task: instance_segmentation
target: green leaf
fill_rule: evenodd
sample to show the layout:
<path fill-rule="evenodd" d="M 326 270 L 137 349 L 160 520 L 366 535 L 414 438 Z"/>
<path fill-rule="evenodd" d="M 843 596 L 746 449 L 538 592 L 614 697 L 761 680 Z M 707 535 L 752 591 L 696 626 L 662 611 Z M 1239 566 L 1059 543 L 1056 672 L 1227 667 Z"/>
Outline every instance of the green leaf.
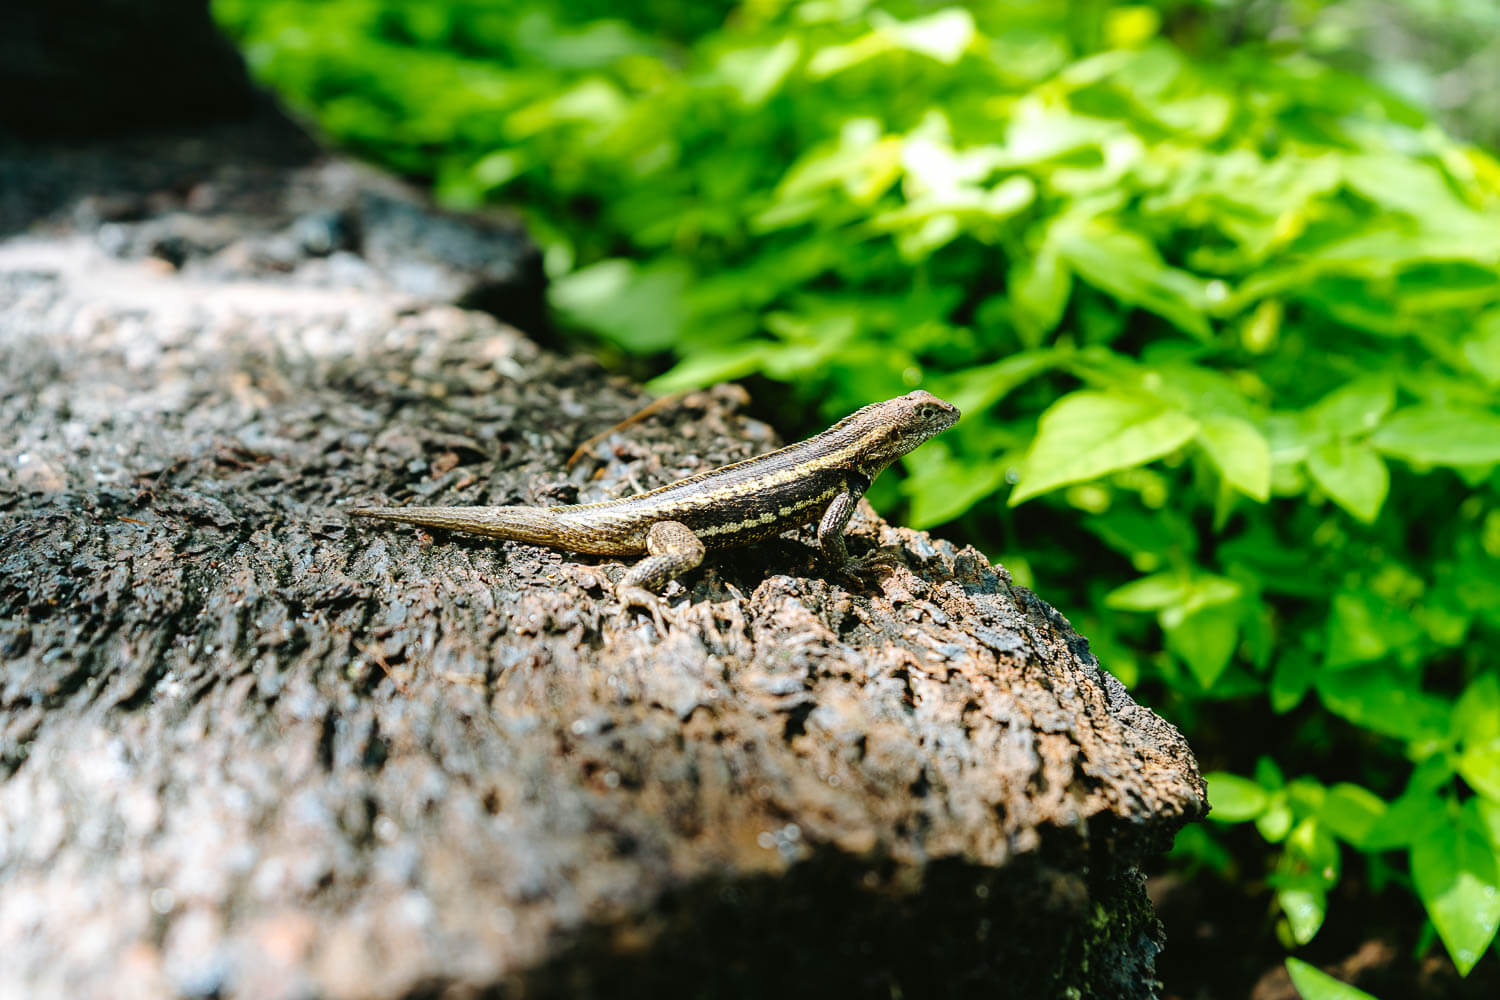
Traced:
<path fill-rule="evenodd" d="M 1076 274 L 1095 287 L 1125 302 L 1151 311 L 1201 340 L 1208 340 L 1213 333 L 1206 317 L 1208 298 L 1202 279 L 1164 264 L 1152 244 L 1137 234 L 1098 221 L 1062 227 L 1057 235 L 1058 252 Z"/>
<path fill-rule="evenodd" d="M 1498 856 L 1500 856 L 1500 801 L 1482 797 L 1473 800 L 1475 812 L 1491 843 Z"/>
<path fill-rule="evenodd" d="M 608 259 L 554 280 L 549 288 L 549 300 L 569 323 L 598 330 L 625 348 L 640 353 L 664 350 L 679 341 L 686 322 L 683 299 L 691 279 L 687 266 L 673 261 L 644 268 L 624 259 Z"/>
<path fill-rule="evenodd" d="M 1319 818 L 1324 825 L 1335 834 L 1357 848 L 1362 848 L 1371 831 L 1388 810 L 1386 803 L 1377 796 L 1361 786 L 1350 783 L 1340 783 L 1329 788 L 1319 811 Z"/>
<path fill-rule="evenodd" d="M 691 355 L 665 373 L 649 383 L 649 387 L 654 393 L 667 394 L 744 377 L 761 368 L 764 363 L 764 357 L 773 345 L 763 341 L 749 340 L 726 344 L 722 347 Z"/>
<path fill-rule="evenodd" d="M 1451 731 L 1454 738 L 1465 743 L 1477 745 L 1487 744 L 1500 738 L 1500 678 L 1493 673 L 1485 672 L 1475 677 L 1454 704 Z"/>
<path fill-rule="evenodd" d="M 1395 381 L 1389 374 L 1379 373 L 1356 379 L 1331 392 L 1308 409 L 1307 414 L 1312 426 L 1330 435 L 1338 437 L 1350 437 L 1366 433 L 1374 429 L 1393 407 L 1395 400 Z"/>
<path fill-rule="evenodd" d="M 1164 613 L 1162 620 L 1168 650 L 1183 660 L 1205 690 L 1211 688 L 1226 669 L 1238 643 L 1241 613 L 1236 605 L 1216 604 L 1192 610 L 1178 617 Z"/>
<path fill-rule="evenodd" d="M 1388 670 L 1365 669 L 1357 671 L 1324 671 L 1318 676 L 1315 685 L 1323 704 L 1332 712 L 1364 728 L 1412 742 L 1441 739 L 1446 735 L 1449 711 L 1445 701 L 1422 693 L 1409 676 Z"/>
<path fill-rule="evenodd" d="M 903 50 L 924 55 L 946 64 L 955 63 L 975 38 L 975 25 L 971 14 L 961 8 L 948 8 L 930 15 L 904 22 L 897 20 L 878 10 L 872 12 L 870 20 L 876 29 L 847 44 L 828 47 L 818 52 L 809 63 L 808 73 L 815 78 L 830 76 L 892 51 Z"/>
<path fill-rule="evenodd" d="M 962 7 L 955 6 L 941 10 L 929 15 L 904 22 L 895 19 L 881 11 L 872 12 L 871 21 L 877 25 L 879 31 L 893 39 L 901 48 L 925 55 L 944 64 L 954 64 L 974 40 L 976 32 L 973 16 Z"/>
<path fill-rule="evenodd" d="M 1260 502 L 1265 502 L 1269 495 L 1271 468 L 1270 450 L 1266 439 L 1249 421 L 1233 416 L 1213 415 L 1202 418 L 1196 440 L 1227 483 L 1240 492 Z"/>
<path fill-rule="evenodd" d="M 1500 739 L 1494 739 L 1487 743 L 1466 746 L 1458 761 L 1458 771 L 1473 788 L 1492 800 L 1500 801 Z"/>
<path fill-rule="evenodd" d="M 1334 595 L 1327 624 L 1325 666 L 1332 669 L 1339 669 L 1380 659 L 1419 639 L 1422 631 L 1409 613 L 1369 590 L 1363 588 L 1341 591 Z"/>
<path fill-rule="evenodd" d="M 1395 800 L 1370 826 L 1357 846 L 1366 851 L 1381 851 L 1408 846 L 1424 836 L 1428 830 L 1445 822 L 1445 802 L 1429 788 L 1410 788 Z"/>
<path fill-rule="evenodd" d="M 1254 779 L 1261 787 L 1271 790 L 1279 790 L 1286 786 L 1285 776 L 1281 768 L 1272 758 L 1263 755 L 1257 758 L 1254 770 Z"/>
<path fill-rule="evenodd" d="M 1428 219 L 1435 213 L 1469 215 L 1455 197 L 1439 169 L 1412 157 L 1383 152 L 1348 155 L 1344 160 L 1345 182 L 1353 189 L 1376 203 L 1420 219 Z"/>
<path fill-rule="evenodd" d="M 775 44 L 760 48 L 747 48 L 726 52 L 719 60 L 718 69 L 721 79 L 734 88 L 743 104 L 753 107 L 761 105 L 779 89 L 801 55 L 801 46 L 797 38 L 788 37 Z"/>
<path fill-rule="evenodd" d="M 1256 818 L 1268 806 L 1269 798 L 1263 788 L 1253 781 L 1227 772 L 1210 772 L 1203 775 L 1208 787 L 1208 796 L 1211 809 L 1210 818 L 1222 822 L 1242 822 Z"/>
<path fill-rule="evenodd" d="M 1374 996 L 1324 973 L 1313 966 L 1295 958 L 1288 958 L 1285 963 L 1289 975 L 1302 1000 L 1377 1000 Z"/>
<path fill-rule="evenodd" d="M 1192 589 L 1191 577 L 1177 572 L 1164 572 L 1141 578 L 1117 588 L 1106 595 L 1104 601 L 1106 606 L 1114 609 L 1134 611 L 1155 611 L 1185 603 Z"/>
<path fill-rule="evenodd" d="M 1178 617 L 1208 606 L 1230 602 L 1240 597 L 1243 592 L 1242 585 L 1230 578 L 1204 573 L 1163 572 L 1144 577 L 1117 588 L 1106 595 L 1104 599 L 1106 606 L 1118 610 L 1141 611 L 1159 611 L 1174 610 Z"/>
<path fill-rule="evenodd" d="M 1034 348 L 1058 325 L 1072 290 L 1072 274 L 1052 246 L 1044 244 L 1035 256 L 1022 258 L 1014 263 L 1010 269 L 1007 288 L 1011 305 L 1012 321 L 1023 343 Z"/>
<path fill-rule="evenodd" d="M 975 469 L 967 462 L 961 461 L 939 440 L 911 453 L 902 462 L 912 472 L 900 485 L 901 492 L 911 500 L 912 505 L 907 520 L 914 528 L 924 528 L 952 520 L 1001 487 L 1005 480 L 1006 470 L 1004 463 L 997 462 Z"/>
<path fill-rule="evenodd" d="M 1462 346 L 1463 356 L 1473 370 L 1491 387 L 1500 386 L 1500 309 L 1492 309 L 1482 315 L 1476 323 L 1474 332 L 1465 339 Z"/>
<path fill-rule="evenodd" d="M 1412 873 L 1417 892 L 1460 973 L 1466 976 L 1492 942 L 1500 923 L 1500 873 L 1497 869 L 1496 856 L 1481 817 L 1473 807 L 1465 807 L 1458 822 L 1433 828 L 1411 846 Z"/>
<path fill-rule="evenodd" d="M 980 415 L 1025 383 L 1057 366 L 1066 355 L 1065 351 L 1048 349 L 1018 353 L 989 364 L 967 369 L 947 380 L 933 390 L 941 397 L 950 401 L 970 418 Z"/>
<path fill-rule="evenodd" d="M 1295 945 L 1305 944 L 1316 935 L 1326 917 L 1328 888 L 1337 883 L 1340 861 L 1340 853 L 1337 843 L 1315 818 L 1309 817 L 1299 822 L 1286 841 L 1286 847 L 1277 863 L 1277 870 L 1269 882 L 1278 888 L 1277 897 L 1286 920 L 1286 929 Z"/>
<path fill-rule="evenodd" d="M 1312 684 L 1315 673 L 1312 667 L 1303 656 L 1295 652 L 1278 657 L 1273 671 L 1269 694 L 1273 712 L 1284 714 L 1299 705 Z"/>
<path fill-rule="evenodd" d="M 1382 459 L 1367 443 L 1336 439 L 1313 448 L 1309 454 L 1307 464 L 1313 479 L 1337 504 L 1353 516 L 1366 523 L 1373 522 L 1385 500 L 1389 487 L 1389 473 Z"/>
<path fill-rule="evenodd" d="M 1288 803 L 1285 791 L 1279 791 L 1272 794 L 1266 809 L 1255 820 L 1257 830 L 1267 842 L 1274 843 L 1282 841 L 1291 830 L 1295 817 Z"/>
<path fill-rule="evenodd" d="M 1371 441 L 1382 452 L 1416 464 L 1453 466 L 1478 465 L 1500 462 L 1500 416 L 1485 411 L 1421 405 L 1399 410 L 1372 435 Z"/>
<path fill-rule="evenodd" d="M 1286 785 L 1289 800 L 1292 804 L 1295 812 L 1300 816 L 1309 816 L 1300 827 L 1305 849 L 1307 839 L 1316 833 L 1316 839 L 1331 851 L 1334 845 L 1328 840 L 1329 834 L 1313 819 L 1325 803 L 1328 790 L 1316 779 L 1304 776 L 1296 779 Z"/>
<path fill-rule="evenodd" d="M 1301 945 L 1311 941 L 1321 927 L 1325 917 L 1327 908 L 1326 889 L 1311 885 L 1280 889 L 1277 893 L 1277 901 L 1285 916 L 1294 942 Z"/>
<path fill-rule="evenodd" d="M 1168 455 L 1189 441 L 1198 430 L 1197 420 L 1150 397 L 1080 391 L 1060 399 L 1042 415 L 1037 436 L 1023 464 L 1021 476 L 1009 500 L 1010 507 L 1060 486 L 1091 480 Z"/>

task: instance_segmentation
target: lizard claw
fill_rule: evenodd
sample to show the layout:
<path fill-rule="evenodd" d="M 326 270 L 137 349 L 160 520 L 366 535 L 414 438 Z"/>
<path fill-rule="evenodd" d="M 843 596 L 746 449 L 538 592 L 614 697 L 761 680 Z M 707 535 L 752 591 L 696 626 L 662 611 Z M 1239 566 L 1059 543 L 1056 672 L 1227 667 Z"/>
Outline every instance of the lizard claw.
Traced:
<path fill-rule="evenodd" d="M 615 588 L 615 596 L 620 603 L 619 620 L 623 627 L 631 623 L 631 609 L 642 608 L 650 614 L 659 634 L 664 635 L 667 631 L 660 598 L 648 590 L 638 586 L 622 585 Z"/>
<path fill-rule="evenodd" d="M 903 564 L 899 558 L 892 553 L 881 550 L 876 550 L 862 556 L 849 559 L 842 568 L 843 572 L 852 577 L 857 578 L 886 575 L 893 573 L 897 567 Z"/>

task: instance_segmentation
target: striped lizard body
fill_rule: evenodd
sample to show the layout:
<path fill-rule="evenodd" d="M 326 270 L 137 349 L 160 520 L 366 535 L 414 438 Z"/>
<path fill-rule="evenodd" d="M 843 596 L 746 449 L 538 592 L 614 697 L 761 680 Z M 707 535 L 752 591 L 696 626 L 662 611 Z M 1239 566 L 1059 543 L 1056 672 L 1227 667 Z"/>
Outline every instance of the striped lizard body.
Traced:
<path fill-rule="evenodd" d="M 589 504 L 546 507 L 369 507 L 349 509 L 350 514 L 538 544 L 579 553 L 646 557 L 626 571 L 615 592 L 628 605 L 654 606 L 649 592 L 701 563 L 706 550 L 749 544 L 795 526 L 817 522 L 820 547 L 836 567 L 848 560 L 843 534 L 857 503 L 876 476 L 898 458 L 949 427 L 959 418 L 959 410 L 929 393 L 919 391 L 862 408 L 816 436 L 768 454 L 699 474 L 635 496 Z"/>

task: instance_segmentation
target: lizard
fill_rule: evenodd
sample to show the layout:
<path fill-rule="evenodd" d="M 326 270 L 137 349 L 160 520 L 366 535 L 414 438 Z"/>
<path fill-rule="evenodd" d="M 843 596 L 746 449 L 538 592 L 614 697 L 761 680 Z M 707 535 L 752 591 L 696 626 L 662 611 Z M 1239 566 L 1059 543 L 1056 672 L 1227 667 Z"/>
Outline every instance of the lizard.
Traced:
<path fill-rule="evenodd" d="M 818 546 L 835 569 L 849 562 L 844 533 L 860 498 L 885 467 L 953 425 L 961 415 L 956 407 L 920 389 L 892 399 L 867 405 L 815 436 L 770 453 L 697 474 L 636 495 L 594 503 L 561 506 L 357 507 L 346 510 L 350 515 L 458 531 L 546 546 L 576 553 L 609 556 L 644 556 L 624 573 L 613 590 L 624 612 L 635 606 L 647 608 L 660 625 L 658 606 L 653 591 L 700 565 L 708 550 L 751 544 L 789 528 L 817 522 Z"/>

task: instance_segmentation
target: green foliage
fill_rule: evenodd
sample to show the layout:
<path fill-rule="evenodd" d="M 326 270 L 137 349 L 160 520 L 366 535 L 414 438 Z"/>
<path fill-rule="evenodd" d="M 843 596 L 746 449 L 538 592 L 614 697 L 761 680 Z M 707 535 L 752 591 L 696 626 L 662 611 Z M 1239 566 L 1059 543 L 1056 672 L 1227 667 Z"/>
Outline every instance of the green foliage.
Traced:
<path fill-rule="evenodd" d="M 341 141 L 432 183 L 455 206 L 501 198 L 523 206 L 545 251 L 558 315 L 625 352 L 676 359 L 655 385 L 666 390 L 755 374 L 784 382 L 807 404 L 806 427 L 921 383 L 965 409 L 965 420 L 878 485 L 919 527 L 950 523 L 1025 568 L 1092 640 L 1105 665 L 1149 695 L 1225 773 L 1209 775 L 1216 820 L 1254 823 L 1264 840 L 1289 947 L 1315 936 L 1349 856 L 1400 862 L 1455 963 L 1467 973 L 1495 938 L 1500 815 L 1500 692 L 1490 651 L 1500 625 L 1500 163 L 1446 138 L 1417 110 L 1296 50 L 1253 44 L 1224 50 L 1163 4 L 995 2 L 945 7 L 900 0 L 754 0 L 722 9 L 659 1 L 625 19 L 611 8 L 539 2 L 405 4 L 391 0 L 218 0 L 258 72 Z M 1304 996 L 1343 996 L 1311 967 L 1290 965 Z"/>
<path fill-rule="evenodd" d="M 1332 977 L 1310 965 L 1295 958 L 1289 958 L 1286 963 L 1289 975 L 1302 1000 L 1375 1000 L 1371 995 Z"/>

